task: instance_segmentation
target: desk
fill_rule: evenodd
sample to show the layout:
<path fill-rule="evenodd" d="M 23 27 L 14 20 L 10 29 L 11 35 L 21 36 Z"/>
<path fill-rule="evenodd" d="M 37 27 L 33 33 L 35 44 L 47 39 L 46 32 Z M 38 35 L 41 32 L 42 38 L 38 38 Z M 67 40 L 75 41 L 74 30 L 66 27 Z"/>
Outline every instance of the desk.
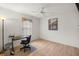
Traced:
<path fill-rule="evenodd" d="M 10 54 L 13 55 L 14 55 L 15 52 L 14 47 L 13 41 L 14 43 L 14 41 L 26 38 L 27 40 L 28 37 L 16 36 L 10 36 L 8 37 L 12 39 L 12 46 Z"/>

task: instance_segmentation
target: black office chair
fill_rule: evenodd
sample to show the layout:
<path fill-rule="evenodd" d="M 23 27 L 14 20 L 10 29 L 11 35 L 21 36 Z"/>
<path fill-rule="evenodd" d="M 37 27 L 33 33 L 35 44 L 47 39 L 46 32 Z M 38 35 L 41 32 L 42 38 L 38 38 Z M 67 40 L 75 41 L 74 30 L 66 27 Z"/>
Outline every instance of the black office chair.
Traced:
<path fill-rule="evenodd" d="M 23 46 L 24 47 L 20 48 L 21 49 L 19 50 L 24 49 L 24 53 L 27 47 L 28 48 L 31 50 L 30 44 L 29 44 L 31 40 L 31 35 L 28 36 L 30 37 L 26 37 L 25 36 L 26 40 L 22 40 L 21 43 Z"/>

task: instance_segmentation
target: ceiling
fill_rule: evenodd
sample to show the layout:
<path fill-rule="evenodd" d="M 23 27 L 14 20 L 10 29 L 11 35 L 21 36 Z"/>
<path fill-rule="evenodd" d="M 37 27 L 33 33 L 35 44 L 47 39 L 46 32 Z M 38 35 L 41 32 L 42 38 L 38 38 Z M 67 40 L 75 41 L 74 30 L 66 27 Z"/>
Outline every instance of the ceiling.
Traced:
<path fill-rule="evenodd" d="M 39 14 L 39 13 L 41 9 L 41 7 L 46 5 L 48 4 L 44 4 L 38 3 L 39 4 L 35 3 L 36 4 L 32 3 L 0 3 L 0 7 L 3 7 L 14 11 L 26 14 L 32 15 L 37 17 L 41 17 L 43 15 Z M 37 12 L 32 12 L 35 11 Z M 37 16 L 38 15 L 40 16 Z"/>
<path fill-rule="evenodd" d="M 64 9 L 64 10 L 66 10 L 66 8 L 64 8 L 65 7 L 71 6 L 71 4 L 67 3 L 64 4 L 63 3 L 0 3 L 0 7 L 4 7 L 4 8 L 10 9 L 10 10 L 16 11 L 16 12 L 19 12 L 19 13 L 29 14 L 29 15 L 32 15 L 37 17 L 42 17 L 43 15 L 40 13 L 42 7 L 45 7 L 44 11 L 52 13 L 51 12 L 54 13 L 54 12 L 59 12 L 61 10 L 62 11 Z M 65 6 L 63 7 L 63 6 Z M 62 8 L 63 7 L 63 9 Z M 36 11 L 36 12 L 35 11 Z M 63 12 L 64 12 L 64 11 Z"/>

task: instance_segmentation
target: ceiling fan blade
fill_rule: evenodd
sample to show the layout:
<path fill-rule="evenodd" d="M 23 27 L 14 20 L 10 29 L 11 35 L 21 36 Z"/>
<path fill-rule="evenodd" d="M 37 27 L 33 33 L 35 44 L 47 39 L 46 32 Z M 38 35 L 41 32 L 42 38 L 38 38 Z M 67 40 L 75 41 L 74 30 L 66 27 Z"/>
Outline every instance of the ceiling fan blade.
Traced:
<path fill-rule="evenodd" d="M 37 11 L 33 11 L 31 12 L 38 13 L 38 11 Z"/>

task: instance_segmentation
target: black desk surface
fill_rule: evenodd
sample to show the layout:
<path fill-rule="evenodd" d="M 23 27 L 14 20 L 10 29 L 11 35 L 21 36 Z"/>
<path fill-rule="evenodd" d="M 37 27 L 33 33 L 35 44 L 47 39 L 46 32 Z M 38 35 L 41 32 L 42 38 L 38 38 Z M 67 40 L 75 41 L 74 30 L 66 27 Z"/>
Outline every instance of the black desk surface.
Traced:
<path fill-rule="evenodd" d="M 18 40 L 26 38 L 27 38 L 29 37 L 21 36 L 8 36 L 14 40 Z"/>

